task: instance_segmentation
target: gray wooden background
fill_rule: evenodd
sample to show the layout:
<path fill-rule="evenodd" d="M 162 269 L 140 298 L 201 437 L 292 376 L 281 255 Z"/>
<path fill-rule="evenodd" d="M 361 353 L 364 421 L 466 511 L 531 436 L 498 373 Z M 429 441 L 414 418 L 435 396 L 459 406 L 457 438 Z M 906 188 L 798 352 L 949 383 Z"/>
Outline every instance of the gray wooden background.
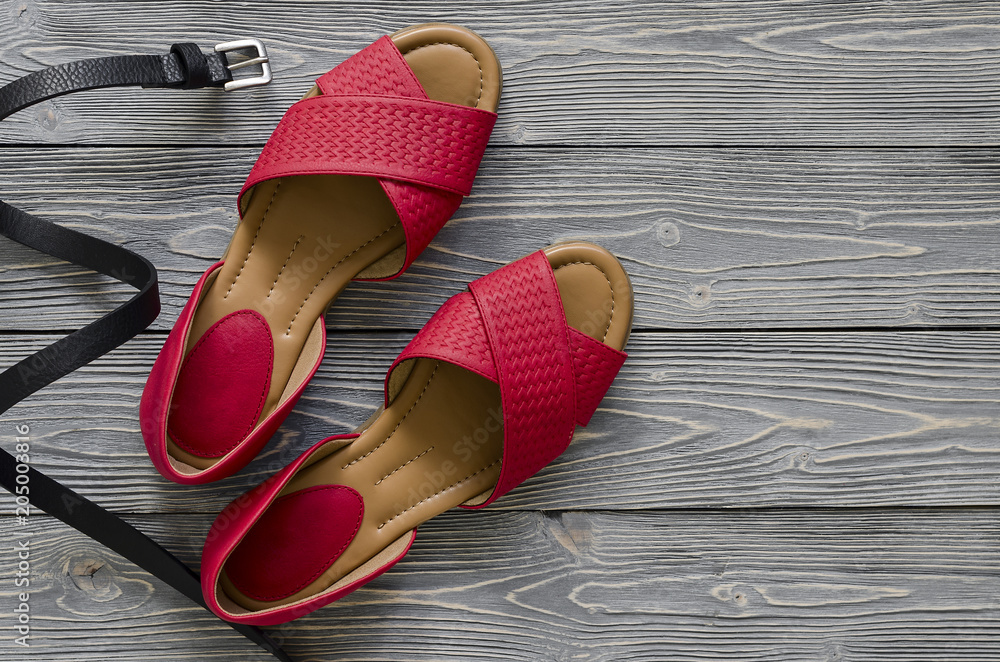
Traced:
<path fill-rule="evenodd" d="M 0 126 L 0 196 L 25 209 L 126 245 L 151 259 L 160 270 L 163 311 L 152 331 L 41 392 L 0 418 L 0 443 L 11 448 L 15 424 L 29 424 L 34 466 L 117 512 L 197 568 L 203 536 L 218 509 L 323 436 L 349 430 L 378 406 L 384 370 L 435 308 L 470 280 L 552 241 L 576 237 L 602 243 L 619 255 L 634 280 L 638 307 L 629 360 L 592 423 L 559 460 L 485 512 L 450 512 L 424 525 L 409 556 L 363 590 L 274 632 L 300 660 L 499 660 L 599 662 L 618 660 L 1000 660 L 1000 5 L 994 0 L 746 1 L 241 2 L 1 0 L 0 83 L 48 65 L 90 56 L 161 51 L 176 40 L 208 45 L 244 35 L 264 39 L 272 56 L 276 82 L 248 93 L 115 90 L 79 94 L 25 110 Z M 151 363 L 198 275 L 221 253 L 236 221 L 235 195 L 273 125 L 316 77 L 382 34 L 434 19 L 477 29 L 494 46 L 506 71 L 500 118 L 473 194 L 412 269 L 396 282 L 353 284 L 332 310 L 326 361 L 291 417 L 259 458 L 238 476 L 207 487 L 182 487 L 160 479 L 146 457 L 137 426 L 138 399 Z M 42 514 L 17 527 L 11 496 L 0 499 L 0 656 L 17 660 L 268 660 L 267 656 L 200 609 L 108 550 Z M 122 303 L 129 289 L 5 241 L 0 244 L 0 368 Z M 31 539 L 32 647 L 14 647 L 15 539 Z"/>

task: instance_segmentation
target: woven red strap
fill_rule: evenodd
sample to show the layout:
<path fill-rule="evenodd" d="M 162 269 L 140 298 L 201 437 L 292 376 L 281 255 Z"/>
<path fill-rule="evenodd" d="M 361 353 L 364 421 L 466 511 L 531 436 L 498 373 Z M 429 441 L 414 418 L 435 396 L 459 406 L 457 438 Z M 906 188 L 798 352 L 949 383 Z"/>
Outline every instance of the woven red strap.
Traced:
<path fill-rule="evenodd" d="M 458 105 L 424 99 L 375 96 L 314 96 L 297 102 L 285 114 L 262 151 L 246 183 L 245 189 L 267 179 L 305 174 L 335 174 L 371 176 L 422 185 L 468 196 L 496 117 L 494 113 Z"/>
<path fill-rule="evenodd" d="M 390 38 L 383 37 L 317 80 L 323 94 L 296 102 L 285 114 L 262 151 L 240 193 L 240 198 L 257 183 L 274 178 L 310 174 L 334 174 L 377 177 L 399 216 L 407 241 L 407 252 L 402 271 L 421 252 L 457 208 L 463 195 L 468 195 L 497 115 L 485 110 L 430 100 Z"/>
<path fill-rule="evenodd" d="M 397 358 L 389 373 L 405 360 L 424 357 L 453 363 L 500 384 L 504 426 L 503 465 L 496 488 L 481 508 L 508 492 L 561 454 L 569 444 L 575 424 L 586 425 L 625 360 L 625 354 L 568 326 L 552 270 L 543 252 L 537 252 L 470 284 L 470 291 L 458 294 L 445 303 Z M 389 400 L 389 380 L 387 376 L 385 397 Z"/>
<path fill-rule="evenodd" d="M 573 431 L 576 406 L 568 333 L 559 293 L 551 268 L 543 252 L 539 251 L 470 283 L 469 287 L 482 317 L 497 371 L 504 421 L 504 453 L 500 476 L 491 500 L 515 487 L 561 454 L 569 444 Z"/>

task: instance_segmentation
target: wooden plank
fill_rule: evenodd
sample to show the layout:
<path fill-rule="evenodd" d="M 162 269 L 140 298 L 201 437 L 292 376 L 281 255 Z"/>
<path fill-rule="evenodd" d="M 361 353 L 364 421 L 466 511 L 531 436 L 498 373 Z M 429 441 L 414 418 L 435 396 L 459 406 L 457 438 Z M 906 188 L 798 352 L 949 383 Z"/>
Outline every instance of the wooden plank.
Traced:
<path fill-rule="evenodd" d="M 474 192 L 405 277 L 390 283 L 358 283 L 350 286 L 328 316 L 331 329 L 370 328 L 415 329 L 466 283 L 506 262 L 558 240 L 580 238 L 602 243 L 622 258 L 637 291 L 637 328 L 665 328 L 992 325 L 1000 324 L 1000 216 L 1000 191 L 995 184 L 997 150 L 863 150 L 617 149 L 600 151 L 600 158 L 578 151 L 490 149 Z M 7 166 L 0 178 L 4 198 L 26 209 L 124 244 L 150 258 L 160 270 L 164 311 L 155 328 L 168 329 L 199 275 L 222 254 L 236 221 L 235 196 L 256 155 L 253 149 L 198 149 L 0 149 Z M 0 329 L 75 329 L 127 298 L 130 290 L 106 278 L 63 265 L 8 241 L 0 241 L 0 290 L 4 295 Z"/>
<path fill-rule="evenodd" d="M 960 9 L 945 0 L 914 0 L 872 4 L 839 2 L 779 3 L 763 0 L 734 3 L 719 0 L 611 3 L 522 3 L 516 7 L 486 2 L 421 1 L 397 4 L 308 1 L 275 3 L 262 0 L 232 4 L 106 0 L 82 3 L 53 0 L 22 0 L 8 4 L 0 30 L 0 82 L 47 66 L 81 58 L 118 54 L 164 52 L 173 41 L 195 41 L 204 47 L 250 34 L 266 41 L 277 79 L 270 86 L 247 93 L 148 91 L 103 91 L 46 102 L 2 124 L 0 141 L 37 143 L 262 143 L 286 108 L 300 97 L 316 77 L 383 34 L 432 19 L 453 22 L 481 31 L 499 54 L 505 73 L 504 98 L 495 140 L 502 144 L 647 144 L 964 145 L 995 144 L 1000 111 L 998 36 L 1000 13 L 994 1 L 963 2 Z"/>
<path fill-rule="evenodd" d="M 909 510 L 578 513 L 452 513 L 426 523 L 409 555 L 390 572 L 345 599 L 275 631 L 300 660 L 579 660 L 583 661 L 740 659 L 747 660 L 984 660 L 1000 656 L 1000 554 L 995 543 L 1000 532 L 995 510 Z M 32 660 L 63 660 L 68 646 L 77 660 L 146 660 L 268 659 L 197 607 L 108 550 L 47 517 L 34 517 L 22 528 L 4 516 L 0 528 L 5 539 L 31 539 Z M 179 515 L 137 519 L 135 524 L 196 566 L 208 517 Z M 0 571 L 0 596 L 10 608 L 14 603 L 12 555 L 6 555 Z M 0 616 L 6 635 L 0 639 L 0 652 L 24 655 L 12 645 L 13 617 L 9 607 Z"/>
<path fill-rule="evenodd" d="M 497 504 L 506 509 L 629 509 L 653 507 L 1000 505 L 1000 417 L 1000 332 L 912 333 L 635 334 L 630 342 L 628 361 L 588 429 L 580 429 L 565 455 Z M 120 512 L 218 512 L 230 500 L 292 461 L 304 450 L 327 435 L 348 432 L 368 417 L 381 401 L 383 374 L 408 339 L 408 334 L 332 334 L 323 365 L 293 413 L 261 455 L 246 469 L 223 483 L 184 488 L 161 479 L 150 466 L 138 429 L 137 414 L 141 390 L 163 336 L 145 336 L 40 392 L 0 417 L 0 439 L 9 440 L 15 424 L 30 424 L 34 467 Z M 4 335 L 0 349 L 0 364 L 6 365 L 42 346 L 44 338 Z"/>

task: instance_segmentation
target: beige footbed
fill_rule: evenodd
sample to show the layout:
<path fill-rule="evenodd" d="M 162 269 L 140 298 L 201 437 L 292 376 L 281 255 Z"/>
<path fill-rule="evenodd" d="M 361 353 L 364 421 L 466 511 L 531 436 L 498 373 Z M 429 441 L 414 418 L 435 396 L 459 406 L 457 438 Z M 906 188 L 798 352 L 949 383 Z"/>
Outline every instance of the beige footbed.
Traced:
<path fill-rule="evenodd" d="M 209 328 L 228 314 L 247 308 L 261 312 L 269 323 L 274 343 L 274 360 L 271 384 L 259 421 L 263 420 L 291 395 L 315 363 L 319 348 L 321 316 L 354 277 L 389 277 L 400 270 L 405 254 L 405 235 L 394 208 L 375 178 L 352 176 L 310 175 L 264 181 L 243 197 L 244 213 L 224 256 L 225 263 L 206 288 L 191 325 L 185 354 Z M 391 36 L 430 98 L 495 111 L 501 94 L 500 64 L 485 40 L 463 27 L 429 23 L 402 31 Z M 184 450 L 168 437 L 167 448 L 173 467 L 186 474 L 198 473 L 223 459 L 200 457 Z M 315 86 L 306 96 L 320 94 Z"/>
<path fill-rule="evenodd" d="M 279 497 L 313 486 L 331 484 L 351 486 L 363 496 L 364 514 L 358 533 L 341 556 L 320 577 L 294 595 L 279 601 L 261 602 L 241 594 L 222 572 L 218 594 L 235 612 L 256 611 L 292 603 L 345 583 L 343 578 L 383 550 L 409 539 L 408 533 L 433 516 L 458 505 L 483 503 L 492 491 L 500 474 L 503 430 L 499 387 L 485 378 L 448 363 L 417 358 L 400 365 L 390 378 L 390 406 L 379 411 L 360 428 L 363 432 L 353 443 L 331 442 L 330 448 L 321 448 L 280 493 Z M 554 245 L 545 250 L 555 274 L 569 325 L 617 349 L 623 349 L 631 328 L 633 300 L 629 279 L 617 259 L 603 248 L 582 241 Z"/>

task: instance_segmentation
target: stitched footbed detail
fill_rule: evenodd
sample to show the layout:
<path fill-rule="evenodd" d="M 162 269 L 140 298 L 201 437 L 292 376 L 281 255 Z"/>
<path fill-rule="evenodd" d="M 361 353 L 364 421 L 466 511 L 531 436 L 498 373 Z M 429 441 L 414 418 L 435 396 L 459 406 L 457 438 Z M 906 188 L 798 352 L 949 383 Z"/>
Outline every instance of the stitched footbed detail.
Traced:
<path fill-rule="evenodd" d="M 461 479 L 455 483 L 439 490 L 439 491 L 424 498 L 381 523 L 376 528 L 380 530 L 392 521 L 419 506 L 423 503 L 444 492 L 465 483 L 471 479 L 499 464 L 501 461 L 499 458 L 488 465 Z"/>
<path fill-rule="evenodd" d="M 275 343 L 271 385 L 258 420 L 266 420 L 290 391 L 288 382 L 316 321 L 352 279 L 405 244 L 405 234 L 395 209 L 376 178 L 336 175 L 305 175 L 261 182 L 247 196 L 243 218 L 233 236 L 216 279 L 205 291 L 189 330 L 186 355 L 208 329 L 221 318 L 240 309 L 258 310 L 267 320 Z M 198 470 L 207 469 L 225 456 L 205 458 L 181 447 L 168 434 L 167 451 L 174 460 Z M 470 90 L 477 86 L 482 97 L 482 66 L 475 55 L 476 67 L 467 61 L 468 49 L 453 43 L 462 51 L 450 50 L 452 59 L 459 54 L 467 66 L 460 69 L 476 80 L 467 82 Z M 434 85 L 424 86 L 431 98 L 435 98 Z M 440 64 L 448 60 L 442 52 L 434 62 Z"/>
<path fill-rule="evenodd" d="M 381 484 L 384 480 L 410 464 L 434 449 L 436 447 L 432 446 L 426 449 L 416 456 L 407 461 L 386 475 L 382 478 L 375 482 L 375 486 Z"/>
<path fill-rule="evenodd" d="M 261 230 L 280 187 L 281 181 L 279 180 L 276 184 L 273 192 L 257 226 L 257 228 L 249 247 L 238 271 L 234 277 L 223 298 L 228 298 L 240 276 L 243 272 L 257 242 Z M 275 282 L 278 280 L 276 276 Z M 219 282 L 217 277 L 216 282 Z"/>
<path fill-rule="evenodd" d="M 326 279 L 335 269 L 364 248 L 401 225 L 398 221 L 367 241 L 353 251 L 342 258 L 327 270 L 327 271 L 306 295 L 301 304 L 292 317 L 285 332 L 286 337 L 291 333 L 292 326 L 311 296 L 323 283 Z"/>
<path fill-rule="evenodd" d="M 289 254 L 272 283 L 267 295 L 265 298 L 269 299 L 273 293 L 279 278 L 284 271 L 296 250 L 304 237 L 304 235 L 299 235 Z"/>
<path fill-rule="evenodd" d="M 601 266 L 587 261 L 578 261 L 562 264 L 554 270 L 557 274 L 560 269 L 576 264 L 589 266 L 598 270 L 604 277 L 607 282 L 609 293 L 611 310 L 604 331 L 600 339 L 603 343 L 607 338 L 608 333 L 611 327 L 612 320 L 614 319 L 614 313 L 615 301 L 614 288 L 610 278 Z"/>
<path fill-rule="evenodd" d="M 427 391 L 439 367 L 439 363 L 435 363 L 433 369 L 427 379 L 427 380 L 416 399 L 406 412 L 393 428 L 378 445 L 373 448 L 364 455 L 352 460 L 341 468 L 345 470 L 363 460 L 381 448 L 392 436 L 399 428 L 414 409 Z M 381 483 L 381 480 L 375 483 L 377 484 Z"/>
<path fill-rule="evenodd" d="M 238 593 L 223 574 L 220 586 L 238 604 L 253 611 L 293 603 L 324 590 L 390 544 L 431 517 L 492 490 L 500 474 L 503 437 L 503 429 L 499 387 L 487 379 L 449 363 L 428 359 L 416 359 L 408 364 L 412 368 L 394 399 L 356 440 L 299 471 L 283 489 L 280 496 L 319 485 L 339 484 L 351 487 L 363 495 L 365 511 L 364 519 L 352 544 L 310 585 L 280 601 L 262 602 Z M 606 273 L 607 264 L 573 255 L 563 263 L 553 265 L 563 300 L 592 296 L 593 282 L 613 282 L 615 277 Z M 616 308 L 614 324 L 631 308 L 620 301 Z M 614 287 L 601 288 L 605 301 L 611 298 Z"/>
<path fill-rule="evenodd" d="M 482 63 L 473 52 L 458 44 L 450 42 L 438 41 L 421 45 L 414 48 L 408 49 L 402 52 L 405 56 L 417 51 L 435 46 L 439 46 L 456 47 L 462 50 L 468 54 L 476 64 L 479 72 L 479 84 L 474 107 L 478 108 L 481 100 L 484 84 Z"/>

